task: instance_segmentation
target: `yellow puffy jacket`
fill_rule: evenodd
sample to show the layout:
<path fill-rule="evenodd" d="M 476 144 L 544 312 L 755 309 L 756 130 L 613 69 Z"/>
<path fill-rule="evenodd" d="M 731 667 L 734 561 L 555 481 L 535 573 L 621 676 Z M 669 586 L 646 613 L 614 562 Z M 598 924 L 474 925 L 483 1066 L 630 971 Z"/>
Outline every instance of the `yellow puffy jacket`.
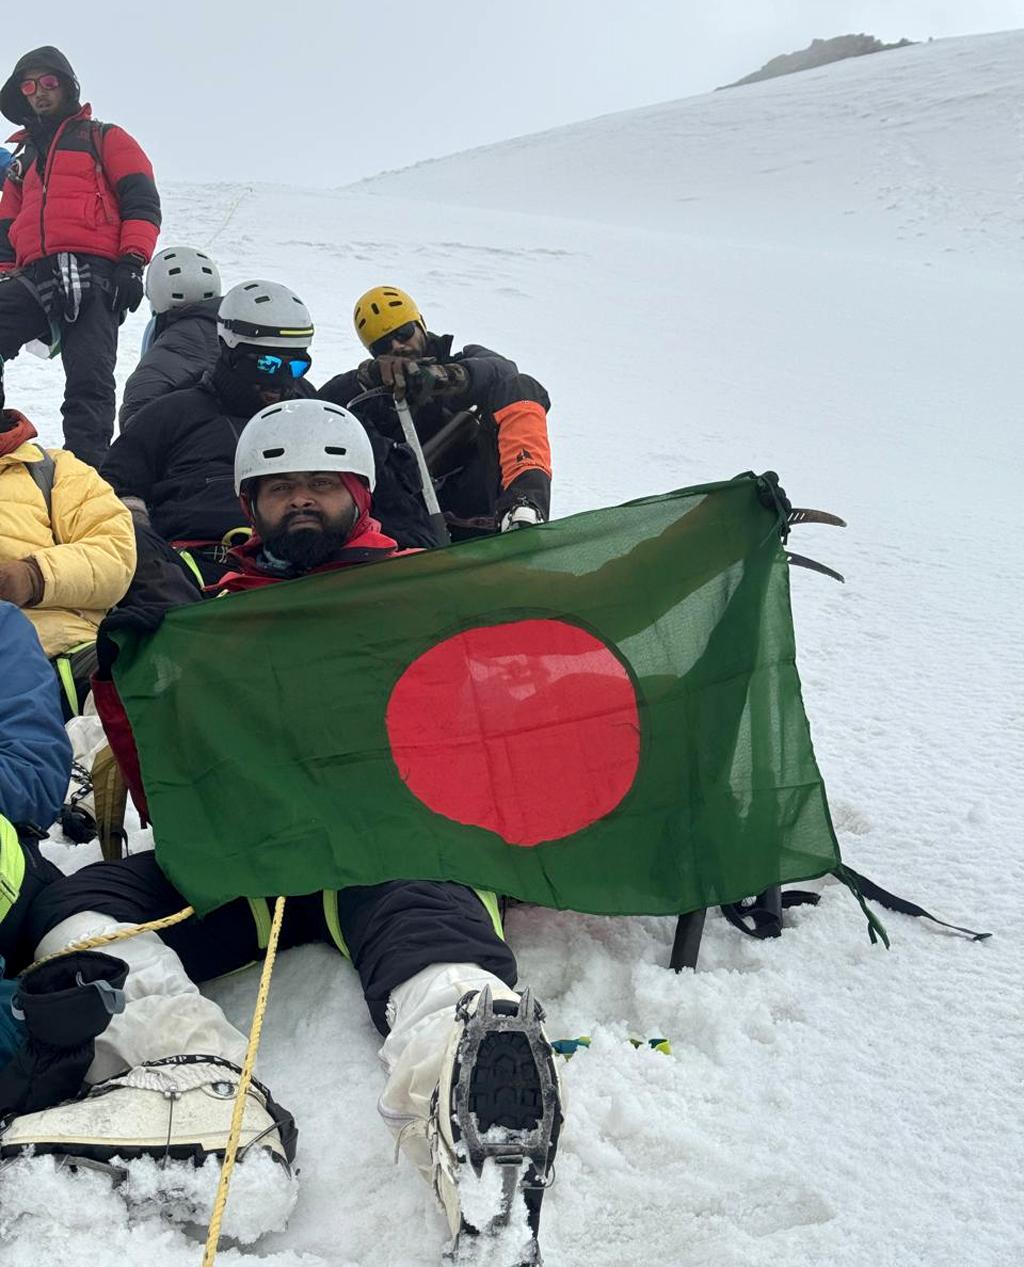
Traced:
<path fill-rule="evenodd" d="M 107 482 L 93 469 L 65 450 L 48 450 L 55 464 L 52 498 L 52 526 L 43 495 L 26 466 L 42 459 L 42 449 L 27 441 L 0 457 L 0 562 L 34 558 L 42 573 L 45 588 L 41 602 L 23 612 L 35 627 L 46 655 L 51 658 L 95 637 L 99 623 L 109 609 L 123 597 L 133 577 L 136 561 L 135 535 L 130 513 Z"/>

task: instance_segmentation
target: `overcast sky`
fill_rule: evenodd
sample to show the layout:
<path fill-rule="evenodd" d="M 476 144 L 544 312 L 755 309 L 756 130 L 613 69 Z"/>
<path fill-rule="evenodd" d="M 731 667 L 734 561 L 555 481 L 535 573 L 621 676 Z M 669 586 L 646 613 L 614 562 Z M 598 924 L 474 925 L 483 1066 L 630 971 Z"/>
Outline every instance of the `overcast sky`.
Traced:
<path fill-rule="evenodd" d="M 417 161 L 603 114 L 702 93 L 754 70 L 775 55 L 804 47 L 813 39 L 860 31 L 891 41 L 1024 28 L 1024 0 L 571 0 L 446 0 L 441 4 L 339 0 L 249 0 L 176 0 L 172 3 L 45 0 L 37 5 L 11 2 L 2 20 L 5 79 L 22 51 L 52 43 L 68 54 L 97 117 L 122 124 L 145 145 L 161 178 L 169 180 L 264 180 L 310 186 L 333 186 Z"/>

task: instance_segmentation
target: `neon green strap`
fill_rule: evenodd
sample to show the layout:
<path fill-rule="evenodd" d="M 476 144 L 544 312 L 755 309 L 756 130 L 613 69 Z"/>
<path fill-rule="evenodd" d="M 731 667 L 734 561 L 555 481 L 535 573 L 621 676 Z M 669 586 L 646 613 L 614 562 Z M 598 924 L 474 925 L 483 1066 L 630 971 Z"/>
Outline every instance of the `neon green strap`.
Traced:
<path fill-rule="evenodd" d="M 4 919 L 13 907 L 19 896 L 25 873 L 25 859 L 23 850 L 13 825 L 4 817 L 0 815 L 0 922 Z"/>
<path fill-rule="evenodd" d="M 92 641 L 86 641 L 69 648 L 55 658 L 53 662 L 70 708 L 72 716 L 79 716 L 81 711 L 71 663 L 71 657 L 93 645 Z"/>
<path fill-rule="evenodd" d="M 504 932 L 498 899 L 495 893 L 491 891 L 482 891 L 473 889 L 484 906 L 491 920 L 496 935 L 503 941 L 505 940 Z"/>
<path fill-rule="evenodd" d="M 256 927 L 258 947 L 261 950 L 265 950 L 268 944 L 271 925 L 271 916 L 266 899 L 254 898 L 247 898 Z"/>
<path fill-rule="evenodd" d="M 55 667 L 72 715 L 76 717 L 80 715 L 80 710 L 76 685 L 68 654 L 63 654 L 55 659 Z"/>
<path fill-rule="evenodd" d="M 185 564 L 201 587 L 205 586 L 205 582 L 201 572 L 191 553 L 186 549 L 179 549 L 178 554 L 184 564 Z"/>
<path fill-rule="evenodd" d="M 331 890 L 325 890 L 322 895 L 325 920 L 332 939 L 340 952 L 345 958 L 352 959 L 341 929 L 338 911 L 338 892 Z"/>

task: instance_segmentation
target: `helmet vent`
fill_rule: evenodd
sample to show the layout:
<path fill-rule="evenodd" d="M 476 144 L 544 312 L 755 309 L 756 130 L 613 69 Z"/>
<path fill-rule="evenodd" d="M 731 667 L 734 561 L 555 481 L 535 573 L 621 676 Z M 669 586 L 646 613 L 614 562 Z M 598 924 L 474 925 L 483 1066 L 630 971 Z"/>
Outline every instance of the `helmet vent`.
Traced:
<path fill-rule="evenodd" d="M 284 456 L 285 450 L 283 447 L 275 447 L 262 450 L 262 455 L 264 459 L 272 459 Z"/>
<path fill-rule="evenodd" d="M 168 276 L 176 276 L 180 275 L 182 271 L 180 266 L 179 266 L 168 269 Z"/>
<path fill-rule="evenodd" d="M 348 451 L 346 447 L 338 446 L 325 445 L 324 450 L 326 454 L 343 457 L 346 456 Z"/>
<path fill-rule="evenodd" d="M 254 302 L 258 304 L 270 302 L 270 295 L 262 295 L 255 298 Z"/>

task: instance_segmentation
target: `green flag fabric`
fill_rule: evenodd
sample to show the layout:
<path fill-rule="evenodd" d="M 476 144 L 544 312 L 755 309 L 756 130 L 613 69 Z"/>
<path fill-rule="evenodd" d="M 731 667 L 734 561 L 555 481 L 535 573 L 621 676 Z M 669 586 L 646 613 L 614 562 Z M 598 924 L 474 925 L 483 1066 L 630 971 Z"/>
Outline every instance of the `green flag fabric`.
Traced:
<path fill-rule="evenodd" d="M 291 895 L 399 879 L 454 880 L 540 904 L 606 914 L 672 914 L 737 900 L 769 885 L 820 876 L 838 866 L 839 853 L 801 699 L 779 508 L 766 481 L 747 475 L 455 546 L 310 576 L 174 610 L 152 636 L 121 634 L 114 676 L 136 738 L 159 862 L 200 915 L 236 897 Z"/>

